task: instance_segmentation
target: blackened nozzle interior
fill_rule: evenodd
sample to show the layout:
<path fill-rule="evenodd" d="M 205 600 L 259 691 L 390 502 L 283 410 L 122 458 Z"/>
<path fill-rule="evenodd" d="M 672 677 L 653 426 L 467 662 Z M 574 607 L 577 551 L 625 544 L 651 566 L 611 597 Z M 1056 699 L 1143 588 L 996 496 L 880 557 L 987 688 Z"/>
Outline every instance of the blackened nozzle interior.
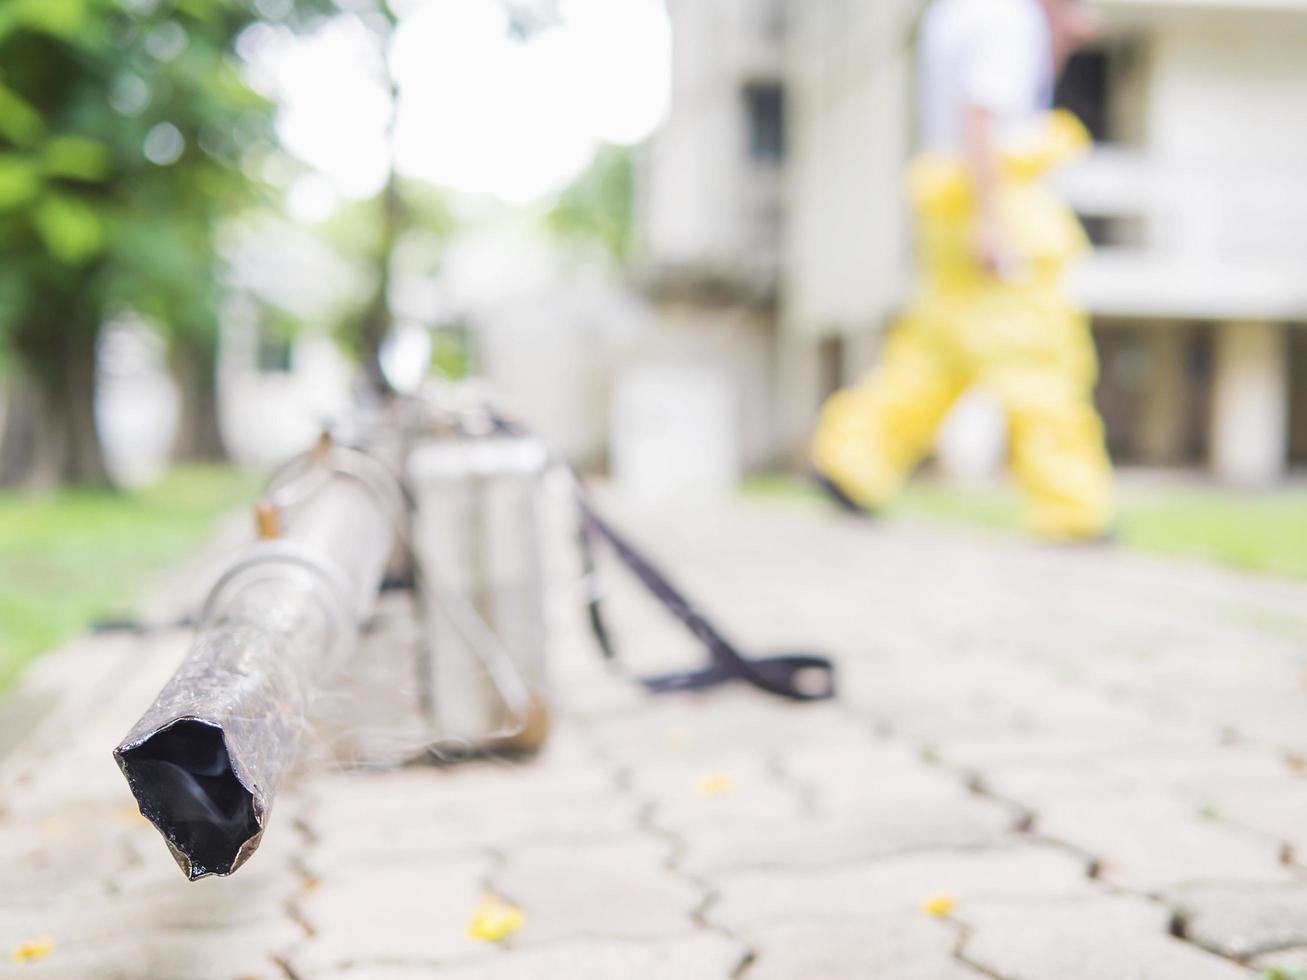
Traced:
<path fill-rule="evenodd" d="M 253 796 L 235 774 L 221 728 L 196 719 L 179 719 L 132 746 L 119 749 L 115 754 L 143 815 L 164 835 L 189 878 L 230 874 L 241 859 L 242 848 L 260 833 Z"/>

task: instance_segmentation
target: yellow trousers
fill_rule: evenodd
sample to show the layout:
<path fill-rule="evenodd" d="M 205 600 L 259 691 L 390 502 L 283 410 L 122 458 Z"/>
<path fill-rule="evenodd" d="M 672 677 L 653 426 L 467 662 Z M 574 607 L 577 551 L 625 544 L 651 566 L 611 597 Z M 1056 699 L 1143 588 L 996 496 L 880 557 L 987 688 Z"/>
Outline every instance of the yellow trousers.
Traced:
<path fill-rule="evenodd" d="M 1031 529 L 1054 538 L 1086 538 L 1104 533 L 1112 517 L 1112 478 L 1100 420 L 1091 402 L 1098 367 L 1086 316 L 1073 304 L 1063 288 L 1064 266 L 1087 245 L 1073 215 L 1047 191 L 1039 177 L 1081 138 L 1070 122 L 1055 115 L 1031 154 L 1006 159 L 998 206 L 1005 242 L 1018 258 L 1015 270 L 1000 278 L 978 267 L 969 246 L 974 213 L 965 169 L 956 161 L 921 159 L 909 169 L 909 184 L 918 222 L 920 281 L 915 298 L 888 336 L 876 368 L 860 384 L 836 393 L 823 408 L 812 446 L 813 464 L 853 500 L 874 509 L 887 502 L 933 444 L 937 428 L 959 395 L 973 385 L 984 386 L 998 397 L 1007 416 L 1011 471 L 1026 493 Z"/>

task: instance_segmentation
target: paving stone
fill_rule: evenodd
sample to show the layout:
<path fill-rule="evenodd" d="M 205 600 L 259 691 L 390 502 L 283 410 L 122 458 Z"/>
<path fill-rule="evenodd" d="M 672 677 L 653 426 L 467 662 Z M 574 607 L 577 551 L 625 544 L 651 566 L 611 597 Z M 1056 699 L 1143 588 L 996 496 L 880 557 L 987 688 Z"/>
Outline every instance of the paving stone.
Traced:
<path fill-rule="evenodd" d="M 1223 819 L 1232 824 L 1254 830 L 1285 844 L 1290 848 L 1297 864 L 1307 864 L 1307 781 L 1300 775 L 1295 775 L 1254 787 L 1239 787 L 1236 791 L 1225 788 L 1210 795 L 1212 803 Z"/>
<path fill-rule="evenodd" d="M 377 770 L 335 773 L 311 779 L 302 791 L 316 802 L 318 811 L 329 808 L 338 813 L 367 814 L 370 820 L 392 815 L 401 819 L 453 803 L 506 803 L 529 799 L 535 792 L 589 794 L 613 792 L 615 783 L 613 775 L 595 764 L 579 764 L 564 768 L 538 767 L 525 762 L 490 759 L 455 765 L 415 765 L 396 770 Z"/>
<path fill-rule="evenodd" d="M 0 834 L 0 880 L 5 885 L 0 890 L 0 909 L 20 908 L 29 904 L 102 894 L 112 876 L 129 866 L 130 858 L 124 839 L 136 815 L 115 806 L 83 804 L 75 807 L 64 807 L 39 820 L 8 821 Z"/>
<path fill-rule="evenodd" d="M 238 929 L 170 929 L 137 922 L 130 931 L 67 921 L 36 925 L 33 931 L 19 932 L 5 926 L 3 957 L 0 961 L 0 978 L 19 980 L 208 980 L 231 980 L 238 977 L 272 980 L 286 976 L 275 958 L 303 937 L 303 929 L 283 916 L 248 924 Z M 19 942 L 48 938 L 54 944 L 48 956 L 20 964 L 11 961 L 8 949 Z"/>
<path fill-rule="evenodd" d="M 575 669 L 551 669 L 550 684 L 557 709 L 576 719 L 598 719 L 619 716 L 627 712 L 646 709 L 652 696 L 642 690 L 628 678 L 607 670 L 596 664 L 589 664 Z"/>
<path fill-rule="evenodd" d="M 562 779 L 558 789 L 533 788 L 516 799 L 501 799 L 491 794 L 479 799 L 459 790 L 444 800 L 439 792 L 423 793 L 416 800 L 398 796 L 383 783 L 374 784 L 370 795 L 337 802 L 329 795 L 320 796 L 308 823 L 317 841 L 311 860 L 317 868 L 344 863 L 404 861 L 490 848 L 501 849 L 520 842 L 581 841 L 628 836 L 638 830 L 641 806 L 637 800 L 617 794 L 611 786 L 604 793 L 571 790 Z M 359 833 L 362 826 L 370 828 L 368 833 Z"/>
<path fill-rule="evenodd" d="M 577 795 L 561 792 L 551 795 L 538 794 L 514 807 L 488 801 L 477 805 L 467 801 L 411 812 L 406 820 L 377 820 L 369 833 L 360 833 L 358 819 L 331 812 L 329 805 L 313 823 L 319 858 L 329 857 L 332 862 L 383 861 L 395 856 L 402 860 L 491 848 L 500 849 L 520 842 L 579 841 L 628 836 L 638 829 L 640 808 L 636 801 L 608 795 Z"/>
<path fill-rule="evenodd" d="M 1242 704 L 1234 705 L 1226 703 L 1206 714 L 1208 719 L 1218 719 L 1224 727 L 1261 742 L 1301 753 L 1307 752 L 1307 733 L 1303 732 L 1301 696 L 1291 685 L 1247 693 Z"/>
<path fill-rule="evenodd" d="M 651 702 L 648 709 L 594 721 L 593 735 L 608 757 L 627 764 L 654 765 L 706 752 L 719 752 L 727 745 L 765 755 L 804 744 L 819 747 L 837 745 L 846 740 L 865 737 L 871 726 L 854 720 L 831 705 L 818 703 L 794 704 L 743 688 L 725 688 L 706 694 L 673 695 Z"/>
<path fill-rule="evenodd" d="M 1043 694 L 1040 679 L 1029 671 L 1014 671 L 1008 663 L 988 657 L 983 664 L 976 658 L 946 658 L 935 656 L 923 661 L 901 663 L 881 672 L 877 680 L 879 695 L 865 704 L 874 719 L 897 735 L 919 742 L 936 741 L 949 736 L 974 735 L 1027 731 L 1035 724 L 1036 699 Z"/>
<path fill-rule="evenodd" d="M 1280 860 L 1280 849 L 1275 841 L 1239 830 L 1216 819 L 1205 818 L 1190 801 L 1163 794 L 1134 794 L 1122 798 L 1080 799 L 1048 804 L 1038 812 L 1035 829 L 1041 834 L 1066 843 L 1098 859 L 1101 878 L 1133 891 L 1152 893 L 1190 882 L 1213 881 L 1287 881 L 1293 876 Z"/>
<path fill-rule="evenodd" d="M 1260 980 L 1307 980 L 1307 945 L 1278 951 L 1254 958 L 1250 963 Z"/>
<path fill-rule="evenodd" d="M 635 938 L 678 934 L 692 928 L 694 911 L 705 901 L 703 891 L 669 869 L 670 846 L 646 839 L 634 839 L 623 843 L 604 843 L 587 846 L 565 845 L 541 845 L 512 851 L 494 877 L 496 888 L 526 914 L 525 926 L 513 937 L 516 945 L 586 937 Z"/>
<path fill-rule="evenodd" d="M 1083 863 L 1067 854 L 1048 848 L 1026 845 L 977 852 L 927 853 L 872 861 L 840 869 L 806 873 L 759 871 L 722 873 L 714 877 L 718 896 L 708 909 L 709 920 L 731 929 L 758 924 L 805 918 L 908 914 L 917 910 L 928 897 L 944 893 L 959 902 L 1002 897 L 1052 898 L 1085 894 L 1091 891 Z"/>
<path fill-rule="evenodd" d="M 734 976 L 749 952 L 742 944 L 707 932 L 654 940 L 621 940 L 601 939 L 553 943 L 539 947 L 511 950 L 478 962 L 447 967 L 425 966 L 401 966 L 356 968 L 306 974 L 302 980 L 484 980 L 617 980 L 723 980 Z"/>
<path fill-rule="evenodd" d="M 756 955 L 743 975 L 748 980 L 845 980 L 852 977 L 889 978 L 896 980 L 980 980 L 981 974 L 957 961 L 951 952 L 959 940 L 955 929 L 946 923 L 918 915 L 858 920 L 780 923 L 743 931 L 741 935 Z"/>
<path fill-rule="evenodd" d="M 466 928 L 476 904 L 487 891 L 491 862 L 487 859 L 460 858 L 442 862 L 431 861 L 404 866 L 336 867 L 330 876 L 316 881 L 296 902 L 297 911 L 314 934 L 289 955 L 295 975 L 359 964 L 426 963 L 488 955 L 488 944 L 467 937 Z"/>
<path fill-rule="evenodd" d="M 938 745 L 937 754 L 950 764 L 983 774 L 986 785 L 1002 793 L 1031 800 L 1083 793 L 1167 789 L 1204 800 L 1223 792 L 1237 793 L 1253 787 L 1282 784 L 1287 774 L 1284 763 L 1272 753 L 1251 747 L 1224 745 L 1212 730 L 1203 738 L 1169 726 L 1142 728 L 1128 733 L 1115 728 L 1103 732 L 1060 735 L 1056 733 L 971 739 Z"/>
<path fill-rule="evenodd" d="M 718 752 L 696 758 L 661 763 L 632 770 L 629 775 L 631 792 L 634 797 L 653 805 L 653 817 L 658 826 L 677 830 L 699 826 L 725 826 L 735 821 L 749 822 L 770 819 L 798 819 L 805 806 L 800 788 L 784 779 L 764 760 L 756 755 L 739 752 Z"/>
<path fill-rule="evenodd" d="M 1086 899 L 1053 902 L 959 905 L 957 916 L 969 928 L 961 952 L 962 959 L 1003 980 L 1041 980 L 1070 977 L 1080 980 L 1251 980 L 1251 974 L 1241 967 L 1168 934 L 1169 914 L 1164 908 L 1137 898 L 1097 896 Z"/>
<path fill-rule="evenodd" d="M 1186 937 L 1197 944 L 1226 956 L 1243 959 L 1257 954 L 1295 945 L 1307 946 L 1307 881 L 1292 884 L 1259 886 L 1212 884 L 1186 886 L 1168 894 L 1166 899 L 1184 919 Z"/>
<path fill-rule="evenodd" d="M 1292 801 L 1294 794 L 1283 789 L 1288 778 L 1280 764 L 1270 757 L 1250 767 L 1237 763 L 1227 767 L 1220 758 L 1221 748 L 1209 748 L 1206 763 L 1195 757 L 1154 755 L 1141 748 L 1138 757 L 1131 760 L 1052 761 L 1037 765 L 1007 768 L 987 765 L 980 770 L 979 781 L 985 791 L 1032 808 L 1080 798 L 1114 798 L 1165 793 L 1194 811 L 1206 813 L 1223 812 L 1237 805 L 1245 813 L 1249 807 L 1238 805 L 1250 794 L 1263 796 L 1281 791 L 1284 804 Z"/>
<path fill-rule="evenodd" d="M 39 820 L 107 802 L 115 806 L 132 806 L 133 799 L 126 783 L 107 750 L 91 757 L 69 751 L 33 759 L 5 784 L 10 791 L 6 793 L 5 808 L 11 817 L 21 820 Z M 101 743 L 102 751 L 106 745 L 111 750 L 118 736 Z"/>
<path fill-rule="evenodd" d="M 899 742 L 858 738 L 827 745 L 794 749 L 782 753 L 779 764 L 784 772 L 811 792 L 814 810 L 826 816 L 848 816 L 868 806 L 874 811 L 897 801 L 937 802 L 943 807 L 967 796 L 964 780 L 955 774 L 922 759 L 921 752 Z"/>
<path fill-rule="evenodd" d="M 302 878 L 285 862 L 264 854 L 262 849 L 235 875 L 224 878 L 210 877 L 194 882 L 188 881 L 172 861 L 154 854 L 152 860 L 138 864 L 114 877 L 109 894 L 97 904 L 97 910 L 123 923 L 148 927 L 208 929 L 244 926 L 268 918 L 281 916 L 303 888 Z"/>
<path fill-rule="evenodd" d="M 93 715 L 101 704 L 108 679 L 123 676 L 139 640 L 126 634 L 84 636 L 33 662 L 23 672 L 20 683 L 6 693 L 4 710 L 0 715 L 0 774 L 6 786 L 22 760 L 16 750 L 20 745 L 24 753 L 34 753 L 63 746 L 88 715 Z M 69 677 L 76 677 L 82 682 L 70 685 Z"/>
<path fill-rule="evenodd" d="M 961 797 L 945 805 L 937 801 L 902 801 L 862 807 L 855 816 L 798 820 L 734 820 L 725 825 L 709 824 L 679 830 L 676 835 L 684 848 L 678 865 L 699 876 L 726 870 L 780 868 L 827 868 L 878 857 L 915 851 L 994 846 L 1009 842 L 1019 815 L 1009 808 L 975 797 Z"/>
<path fill-rule="evenodd" d="M 284 976 L 280 958 L 297 977 L 579 977 L 882 977 L 897 980 L 968 980 L 983 972 L 1003 980 L 1231 980 L 1253 974 L 1197 945 L 1253 956 L 1256 968 L 1307 966 L 1301 869 L 1278 863 L 1281 842 L 1307 855 L 1307 781 L 1282 763 L 1281 750 L 1307 746 L 1301 641 L 1307 624 L 1307 587 L 1122 554 L 1055 549 L 900 524 L 863 527 L 814 513 L 738 508 L 629 514 L 630 526 L 748 649 L 819 648 L 839 657 L 842 697 L 837 703 L 791 705 L 736 685 L 705 693 L 653 697 L 599 661 L 577 602 L 555 624 L 557 727 L 547 750 L 526 764 L 499 759 L 371 772 L 341 772 L 330 759 L 334 735 L 324 730 L 279 796 L 264 846 L 234 878 L 188 884 L 134 806 L 108 753 L 166 679 L 190 641 L 185 632 L 87 638 L 38 662 L 0 710 L 0 976 L 125 977 Z M 611 613 L 624 662 L 636 673 L 701 662 L 703 651 L 625 578 L 613 575 Z M 464 933 L 474 905 L 490 889 L 524 908 L 525 926 L 499 945 L 469 940 Z M 967 791 L 973 773 L 989 791 L 1035 812 L 1035 836 L 1012 833 L 1013 808 Z M 1192 943 L 1169 935 L 1170 907 L 1108 890 L 1156 892 L 1187 909 Z M 8 964 L 6 944 L 50 934 L 52 955 L 21 967 Z M 921 902 L 937 894 L 955 900 L 951 920 L 924 915 Z M 1105 882 L 1090 881 L 1078 850 L 1102 859 Z M 971 966 L 951 955 L 965 931 Z"/>

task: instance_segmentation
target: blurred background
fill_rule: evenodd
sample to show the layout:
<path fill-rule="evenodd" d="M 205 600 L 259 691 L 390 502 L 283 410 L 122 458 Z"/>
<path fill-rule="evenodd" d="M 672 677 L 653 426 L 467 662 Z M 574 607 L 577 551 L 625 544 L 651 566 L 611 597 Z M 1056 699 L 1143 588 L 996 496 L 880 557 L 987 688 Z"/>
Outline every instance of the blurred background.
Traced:
<path fill-rule="evenodd" d="M 216 517 L 251 499 L 258 471 L 301 447 L 381 376 L 403 391 L 428 374 L 483 377 L 577 467 L 606 474 L 620 494 L 650 502 L 744 494 L 807 506 L 812 498 L 795 477 L 821 400 L 868 369 L 909 285 L 909 236 L 899 174 L 913 147 L 914 37 L 922 0 L 8 0 L 0 13 L 0 685 L 66 635 L 124 608 L 147 577 L 199 547 Z M 1107 30 L 1072 62 L 1056 94 L 1093 132 L 1095 151 L 1059 179 L 1098 248 L 1076 273 L 1103 364 L 1096 398 L 1122 478 L 1121 544 L 1307 576 L 1307 414 L 1307 3 L 1302 0 L 1096 0 Z M 894 509 L 913 518 L 1016 528 L 1017 502 L 1001 477 L 1004 421 L 993 400 L 973 392 L 951 414 L 925 478 Z"/>

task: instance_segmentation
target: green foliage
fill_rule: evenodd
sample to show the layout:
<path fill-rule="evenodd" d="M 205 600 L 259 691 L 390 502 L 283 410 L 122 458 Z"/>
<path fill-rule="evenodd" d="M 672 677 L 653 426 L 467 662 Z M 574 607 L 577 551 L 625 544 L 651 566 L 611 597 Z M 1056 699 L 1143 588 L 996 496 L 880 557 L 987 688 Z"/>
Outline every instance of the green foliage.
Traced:
<path fill-rule="evenodd" d="M 405 180 L 392 173 L 388 186 L 372 198 L 344 203 L 316 229 L 335 254 L 365 274 L 360 278 L 371 281 L 361 300 L 348 309 L 340 310 L 336 334 L 344 350 L 365 363 L 370 354 L 369 345 L 382 338 L 369 335 L 366 320 L 370 313 L 377 314 L 378 292 L 386 290 L 385 279 L 395 274 L 433 277 L 438 275 L 443 248 L 459 225 L 443 191 L 429 184 Z M 462 354 L 453 354 L 447 345 L 442 356 L 454 357 L 436 370 L 465 370 Z M 381 316 L 388 322 L 391 315 L 387 299 Z M 405 247 L 418 244 L 418 249 Z"/>
<path fill-rule="evenodd" d="M 24 27 L 34 30 L 47 32 L 55 36 L 74 39 L 87 16 L 87 0 L 11 0 L 8 22 L 12 30 Z"/>
<path fill-rule="evenodd" d="M 72 381 L 63 366 L 89 361 L 100 325 L 122 309 L 143 315 L 193 351 L 213 351 L 221 275 L 215 229 L 223 219 L 261 199 L 262 189 L 246 163 L 272 152 L 272 107 L 245 84 L 234 48 L 241 33 L 260 18 L 255 0 L 0 0 L 0 365 L 22 369 L 47 403 L 61 406 L 49 420 L 66 431 L 42 444 L 58 457 L 52 467 L 64 478 L 98 484 L 107 480 L 97 443 L 74 435 L 94 430 L 92 400 L 84 372 Z M 333 9 L 329 0 L 293 0 L 289 14 L 299 20 Z"/>
<path fill-rule="evenodd" d="M 468 339 L 465 331 L 442 330 L 433 331 L 430 361 L 430 368 L 435 375 L 448 380 L 459 380 L 467 378 L 471 372 L 471 360 Z"/>
<path fill-rule="evenodd" d="M 618 261 L 624 260 L 630 251 L 634 218 L 634 167 L 631 150 L 623 146 L 605 145 L 599 151 L 590 165 L 561 195 L 546 217 L 548 227 L 563 239 L 580 242 L 595 242 L 603 247 Z"/>
<path fill-rule="evenodd" d="M 40 114 L 33 106 L 5 85 L 0 84 L 0 134 L 16 145 L 24 147 L 29 146 L 39 139 L 44 129 Z"/>
<path fill-rule="evenodd" d="M 93 182 L 104 180 L 110 173 L 112 158 L 109 147 L 100 141 L 74 136 L 56 136 L 49 139 L 44 146 L 42 162 L 45 176 L 52 178 L 66 178 L 70 180 Z"/>
<path fill-rule="evenodd" d="M 31 160 L 14 154 L 0 155 L 0 212 L 29 203 L 36 197 L 40 189 L 40 172 Z"/>
<path fill-rule="evenodd" d="M 245 85 L 233 50 L 239 34 L 259 17 L 253 0 L 160 0 L 156 3 L 125 3 L 120 0 L 5 0 L 0 9 L 0 265 L 10 274 L 1 288 L 0 344 L 17 329 L 59 330 L 59 298 L 74 292 L 98 320 L 126 306 L 179 333 L 213 330 L 218 270 L 214 230 L 220 219 L 259 200 L 262 188 L 245 173 L 242 162 L 272 147 L 272 107 Z M 329 0 L 300 1 L 292 8 L 297 17 L 329 9 Z"/>
<path fill-rule="evenodd" d="M 386 193 L 384 189 L 373 198 L 343 202 L 318 228 L 323 238 L 340 256 L 375 269 L 388 257 L 388 250 L 395 244 L 386 233 Z M 443 192 L 433 185 L 396 178 L 394 193 L 399 202 L 399 227 L 391 230 L 396 241 L 411 232 L 446 241 L 458 228 L 458 221 L 451 210 Z"/>
<path fill-rule="evenodd" d="M 87 628 L 95 619 L 125 614 L 147 576 L 179 560 L 199 546 L 219 515 L 239 506 L 252 497 L 256 484 L 250 477 L 225 469 L 196 467 L 175 471 L 150 490 L 119 494 L 70 490 L 46 497 L 0 496 L 0 689 L 34 656 Z"/>
<path fill-rule="evenodd" d="M 67 266 L 76 266 L 90 259 L 103 249 L 105 233 L 101 219 L 94 208 L 86 202 L 75 197 L 49 192 L 36 204 L 32 217 L 33 226 L 51 255 L 58 261 Z"/>

